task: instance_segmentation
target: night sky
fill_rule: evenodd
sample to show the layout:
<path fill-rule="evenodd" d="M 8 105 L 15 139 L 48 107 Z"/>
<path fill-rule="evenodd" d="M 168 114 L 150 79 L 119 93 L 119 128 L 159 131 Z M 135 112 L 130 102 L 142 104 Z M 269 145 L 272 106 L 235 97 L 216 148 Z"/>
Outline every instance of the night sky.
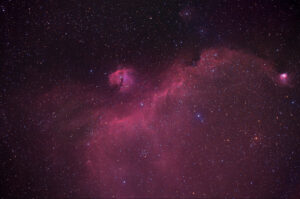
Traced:
<path fill-rule="evenodd" d="M 1 32 L 0 77 L 0 175 L 1 198 L 236 198 L 270 198 L 295 199 L 300 198 L 300 3 L 296 0 L 200 0 L 196 1 L 158 0 L 56 0 L 5 0 L 0 3 Z"/>

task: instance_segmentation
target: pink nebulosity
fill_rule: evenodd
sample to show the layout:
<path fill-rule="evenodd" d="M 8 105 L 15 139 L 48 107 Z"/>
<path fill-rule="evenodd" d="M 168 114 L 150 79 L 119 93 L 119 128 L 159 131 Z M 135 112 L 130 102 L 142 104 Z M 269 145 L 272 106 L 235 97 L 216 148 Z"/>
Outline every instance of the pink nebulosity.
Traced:
<path fill-rule="evenodd" d="M 119 87 L 121 92 L 124 92 L 129 91 L 134 83 L 134 72 L 132 69 L 124 68 L 123 69 L 119 69 L 109 75 L 109 81 L 110 85 L 115 86 L 115 85 Z"/>
<path fill-rule="evenodd" d="M 109 75 L 109 85 L 118 86 L 121 92 L 127 92 L 124 102 L 124 95 L 117 93 L 112 97 L 103 95 L 98 91 L 91 91 L 76 85 L 55 90 L 39 100 L 48 105 L 41 105 L 40 110 L 50 110 L 38 114 L 38 119 L 45 115 L 43 127 L 53 138 L 53 142 L 59 150 L 53 152 L 51 148 L 54 165 L 64 161 L 69 154 L 63 151 L 67 142 L 76 149 L 70 151 L 76 158 L 73 163 L 80 162 L 80 168 L 84 166 L 84 172 L 75 180 L 83 183 L 79 190 L 86 190 L 87 197 L 120 198 L 157 198 L 161 197 L 172 198 L 176 197 L 189 198 L 221 198 L 225 195 L 238 198 L 255 197 L 265 198 L 269 196 L 267 190 L 271 189 L 277 176 L 270 172 L 265 172 L 266 168 L 263 164 L 267 159 L 270 168 L 276 168 L 275 162 L 280 160 L 280 152 L 274 152 L 274 161 L 270 159 L 269 152 L 276 148 L 276 140 L 261 139 L 273 134 L 277 127 L 273 120 L 274 110 L 277 110 L 277 104 L 266 103 L 273 99 L 276 92 L 269 92 L 270 88 L 277 89 L 274 85 L 278 83 L 278 75 L 267 62 L 253 55 L 239 51 L 222 48 L 204 50 L 195 66 L 189 66 L 177 61 L 158 77 L 151 77 L 155 80 L 161 80 L 158 85 L 140 88 L 136 84 L 134 93 L 129 92 L 133 87 L 135 82 L 133 69 L 125 68 L 119 69 Z M 279 76 L 280 81 L 287 82 L 288 76 L 286 72 Z M 239 185 L 240 192 L 235 191 L 235 184 Z M 261 147 L 266 144 L 268 148 Z"/>
<path fill-rule="evenodd" d="M 280 73 L 280 78 L 282 81 L 286 81 L 288 76 L 287 73 L 282 73 L 281 75 Z"/>
<path fill-rule="evenodd" d="M 277 76 L 277 81 L 280 86 L 285 86 L 292 87 L 291 80 L 291 74 L 286 73 L 282 73 Z"/>
<path fill-rule="evenodd" d="M 243 124 L 235 122 L 233 118 L 247 118 L 247 122 L 252 124 L 252 132 L 262 131 L 256 124 L 260 114 L 245 104 L 244 100 L 263 105 L 263 99 L 268 97 L 264 92 L 264 88 L 260 83 L 264 78 L 268 78 L 275 72 L 266 67 L 265 61 L 248 54 L 233 50 L 222 48 L 218 49 L 210 49 L 203 52 L 196 67 L 190 67 L 176 62 L 166 72 L 161 75 L 162 82 L 156 90 L 135 93 L 139 101 L 133 100 L 125 104 L 116 105 L 113 110 L 104 111 L 103 119 L 95 128 L 96 135 L 91 142 L 91 146 L 86 155 L 90 159 L 89 164 L 90 178 L 97 183 L 104 196 L 127 197 L 171 197 L 176 190 L 183 190 L 184 184 L 176 179 L 185 176 L 196 181 L 189 186 L 193 187 L 191 191 L 206 192 L 208 188 L 205 184 L 201 184 L 201 180 L 214 176 L 218 169 L 210 166 L 205 157 L 210 157 L 218 156 L 218 153 L 206 152 L 206 145 L 212 145 L 221 146 L 225 143 L 238 146 L 242 143 L 250 146 L 253 141 L 254 135 L 250 135 L 246 142 L 248 135 L 239 135 L 240 142 L 232 142 L 230 138 L 231 134 L 230 128 L 234 125 L 236 129 L 243 128 Z M 242 164 L 234 164 L 225 172 L 231 172 L 231 176 L 221 175 L 224 183 L 231 183 L 231 179 L 239 178 L 239 174 L 234 172 L 243 168 Z M 118 77 L 128 73 L 125 69 L 117 71 L 110 76 L 110 82 L 122 86 L 123 82 Z M 197 156 L 200 167 L 192 167 L 195 152 L 199 147 L 204 151 Z M 245 112 L 239 112 L 242 108 L 257 114 L 252 118 Z M 214 134 L 225 138 L 219 140 L 207 138 Z M 224 155 L 224 159 L 229 159 L 234 155 L 238 160 L 239 155 L 230 154 Z M 257 98 L 252 92 L 260 93 L 263 98 Z M 248 60 L 256 60 L 255 68 Z M 164 193 L 160 192 L 160 185 L 164 185 Z M 240 99 L 239 105 L 236 101 L 230 106 L 231 101 Z M 255 170 L 246 175 L 257 175 Z M 106 183 L 110 183 L 110 189 L 105 189 Z M 233 99 L 231 98 L 238 93 L 239 98 Z M 214 179 L 212 185 L 220 180 Z M 232 194 L 238 197 L 243 197 L 243 194 L 238 195 Z M 252 155 L 251 148 L 248 156 Z M 272 180 L 272 175 L 267 177 Z M 255 74 L 254 80 L 251 74 Z"/>
<path fill-rule="evenodd" d="M 286 73 L 281 73 L 279 76 L 280 82 L 281 84 L 286 85 L 288 82 L 288 74 Z"/>

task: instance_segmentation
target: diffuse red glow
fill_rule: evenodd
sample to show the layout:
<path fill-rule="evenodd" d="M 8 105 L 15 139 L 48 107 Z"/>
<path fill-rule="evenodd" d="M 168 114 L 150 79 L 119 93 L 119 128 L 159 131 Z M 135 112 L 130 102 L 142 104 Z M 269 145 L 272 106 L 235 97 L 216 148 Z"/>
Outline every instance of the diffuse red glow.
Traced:
<path fill-rule="evenodd" d="M 258 131 L 262 137 L 272 133 L 277 127 L 272 124 L 257 125 L 257 121 L 264 121 L 261 114 L 272 115 L 272 110 L 264 109 L 263 102 L 274 95 L 265 91 L 271 86 L 275 86 L 277 73 L 265 64 L 263 60 L 251 55 L 241 52 L 224 48 L 206 50 L 202 53 L 196 66 L 187 66 L 176 62 L 164 73 L 158 78 L 163 80 L 157 89 L 141 90 L 135 80 L 138 75 L 132 68 L 120 68 L 109 75 L 109 85 L 118 87 L 113 104 L 109 106 L 103 105 L 85 110 L 71 118 L 69 122 L 55 123 L 57 127 L 62 126 L 69 131 L 76 131 L 81 128 L 88 126 L 92 134 L 81 141 L 88 144 L 83 152 L 84 156 L 82 161 L 86 161 L 85 185 L 87 190 L 93 190 L 94 196 L 101 197 L 171 197 L 176 195 L 176 189 L 183 193 L 190 193 L 189 197 L 212 196 L 220 196 L 226 194 L 236 197 L 255 196 L 247 179 L 250 178 L 258 184 L 269 185 L 275 179 L 273 175 L 262 173 L 261 164 L 253 164 L 257 161 L 264 161 L 268 152 L 260 148 L 258 157 L 256 151 L 265 140 L 255 135 Z M 130 100 L 121 103 L 118 99 L 122 92 L 134 95 Z M 238 180 L 244 192 L 235 193 L 231 186 Z M 217 189 L 217 195 L 208 187 L 212 186 L 221 187 L 226 184 L 223 189 Z M 232 149 L 244 146 L 244 154 Z M 233 129 L 242 129 L 250 134 L 238 133 Z M 94 101 L 98 99 L 97 95 L 88 94 L 83 97 L 93 96 Z M 272 79 L 274 84 L 268 85 L 265 79 Z M 283 82 L 288 76 L 281 74 L 280 78 Z M 245 165 L 249 165 L 250 169 L 245 173 Z M 241 173 L 246 176 L 241 178 Z"/>

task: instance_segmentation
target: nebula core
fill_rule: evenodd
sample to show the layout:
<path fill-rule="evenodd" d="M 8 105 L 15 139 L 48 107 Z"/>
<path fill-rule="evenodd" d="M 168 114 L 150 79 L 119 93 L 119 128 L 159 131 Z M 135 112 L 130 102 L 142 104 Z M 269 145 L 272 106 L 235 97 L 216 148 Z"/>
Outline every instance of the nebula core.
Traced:
<path fill-rule="evenodd" d="M 115 86 L 114 85 L 118 86 L 120 91 L 123 92 L 129 91 L 133 85 L 134 83 L 133 70 L 131 69 L 124 68 L 116 71 L 109 75 L 109 81 L 111 86 Z"/>
<path fill-rule="evenodd" d="M 139 8 L 140 4 L 112 4 L 107 2 L 96 12 L 89 3 L 75 4 L 86 9 L 78 16 L 70 3 L 67 14 L 60 14 L 60 5 L 44 5 L 56 12 L 44 12 L 51 20 L 54 16 L 55 23 L 47 18 L 43 22 L 46 32 L 39 34 L 45 36 L 47 40 L 30 40 L 33 49 L 41 43 L 47 47 L 31 51 L 20 51 L 10 56 L 9 50 L 2 77 L 1 114 L 2 131 L 1 138 L 2 164 L 1 184 L 6 190 L 4 198 L 44 198 L 206 198 L 296 198 L 300 197 L 299 130 L 300 106 L 298 72 L 299 56 L 286 62 L 284 68 L 271 56 L 265 43 L 255 43 L 255 50 L 247 45 L 231 45 L 231 35 L 223 39 L 219 33 L 213 37 L 213 32 L 227 29 L 221 22 L 212 29 L 206 24 L 215 24 L 214 12 L 203 22 L 201 13 L 213 6 L 209 4 L 202 5 L 190 2 L 174 4 L 160 3 L 161 11 L 152 13 L 152 3 L 141 4 L 142 9 L 131 10 L 131 6 Z M 181 22 L 176 31 L 164 23 L 177 20 Z M 104 24 L 100 26 L 94 18 L 99 12 L 103 12 Z M 25 8 L 36 21 L 41 21 L 35 16 L 42 16 L 34 9 Z M 20 58 L 13 60 L 24 52 L 35 54 L 33 59 Z M 227 9 L 221 6 L 218 16 L 225 9 L 230 20 L 236 20 Z M 62 24 L 69 25 L 64 30 L 56 16 L 62 17 Z M 272 25 L 264 34 L 271 38 Z M 246 29 L 252 38 L 259 37 L 257 33 L 249 33 L 251 29 Z M 180 36 L 193 39 L 181 41 L 176 39 Z M 79 46 L 80 53 L 73 49 L 74 42 Z M 14 63 L 24 69 L 9 68 Z M 98 45 L 110 50 L 96 50 Z M 7 13 L 6 7 L 3 3 L 2 12 Z M 48 66 L 35 67 L 33 63 Z M 106 36 L 110 38 L 111 43 L 105 41 Z M 8 35 L 10 29 L 8 23 L 6 29 Z M 138 41 L 143 47 L 135 46 Z M 169 45 L 175 46 L 177 50 L 173 50 Z M 244 8 L 252 10 L 248 4 Z M 213 42 L 205 44 L 205 39 Z M 127 49 L 125 54 L 119 49 Z M 19 7 L 14 4 L 11 9 Z M 169 12 L 176 13 L 169 16 Z"/>

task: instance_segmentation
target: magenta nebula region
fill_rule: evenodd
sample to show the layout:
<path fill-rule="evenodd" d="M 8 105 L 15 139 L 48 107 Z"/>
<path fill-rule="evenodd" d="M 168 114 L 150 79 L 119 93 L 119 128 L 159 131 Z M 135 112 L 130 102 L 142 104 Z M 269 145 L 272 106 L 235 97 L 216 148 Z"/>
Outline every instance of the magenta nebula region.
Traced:
<path fill-rule="evenodd" d="M 124 92 L 129 91 L 134 83 L 133 70 L 131 69 L 124 68 L 116 71 L 109 75 L 109 79 L 110 85 L 114 86 L 114 85 L 118 86 L 121 92 Z"/>
<path fill-rule="evenodd" d="M 45 154 L 55 167 L 76 160 L 81 170 L 80 175 L 76 176 L 76 186 L 80 187 L 82 196 L 88 195 L 94 197 L 114 198 L 169 197 L 192 197 L 215 198 L 223 196 L 242 198 L 273 196 L 269 190 L 279 191 L 283 188 L 275 183 L 283 179 L 284 175 L 278 171 L 286 165 L 277 164 L 287 157 L 280 149 L 287 134 L 277 134 L 279 129 L 284 128 L 279 120 L 281 115 L 277 113 L 280 105 L 276 101 L 282 90 L 282 76 L 273 70 L 272 65 L 266 61 L 255 56 L 241 51 L 224 48 L 212 48 L 203 51 L 195 66 L 184 65 L 176 59 L 166 71 L 155 77 L 160 83 L 156 86 L 149 84 L 141 88 L 135 85 L 139 83 L 133 80 L 140 74 L 126 67 L 120 68 L 108 75 L 107 84 L 119 86 L 110 97 L 98 91 L 91 90 L 82 85 L 69 82 L 68 85 L 61 85 L 35 99 L 34 113 L 31 117 L 44 122 L 40 126 L 40 131 L 51 137 L 50 142 L 54 144 Z M 62 197 L 61 192 L 57 191 L 56 197 Z M 285 110 L 281 110 L 284 115 Z M 65 181 L 65 177 L 60 177 Z"/>
<path fill-rule="evenodd" d="M 57 198 L 108 199 L 112 198 L 129 199 L 172 199 L 176 198 L 227 199 L 300 199 L 300 31 L 299 27 L 300 5 L 296 0 L 263 1 L 255 0 L 91 0 L 40 1 L 36 0 L 16 1 L 8 0 L 0 3 L 0 15 L 5 19 L 1 27 L 0 92 L 0 198 Z"/>

